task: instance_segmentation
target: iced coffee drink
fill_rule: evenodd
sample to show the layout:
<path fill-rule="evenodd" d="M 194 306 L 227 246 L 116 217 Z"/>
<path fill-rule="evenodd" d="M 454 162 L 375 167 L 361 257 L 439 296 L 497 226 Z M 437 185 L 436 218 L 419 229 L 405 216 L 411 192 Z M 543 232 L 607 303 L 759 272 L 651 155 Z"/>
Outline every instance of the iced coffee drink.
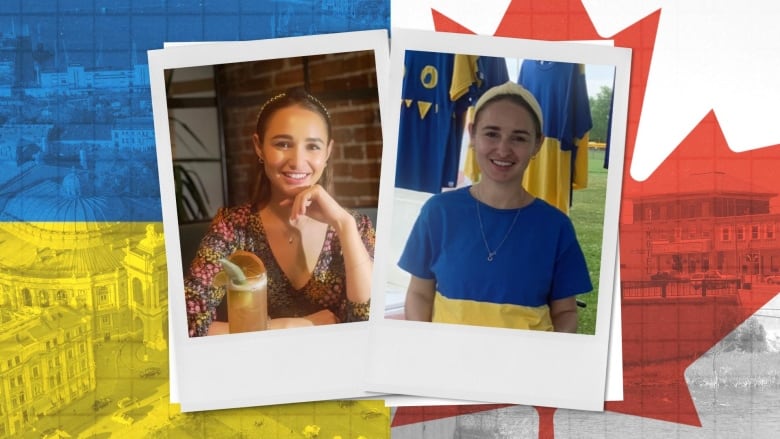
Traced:
<path fill-rule="evenodd" d="M 258 331 L 267 329 L 268 312 L 267 307 L 267 278 L 266 273 L 253 276 L 247 276 L 245 282 L 240 284 L 230 281 L 227 286 L 227 296 L 229 332 L 234 333 Z"/>

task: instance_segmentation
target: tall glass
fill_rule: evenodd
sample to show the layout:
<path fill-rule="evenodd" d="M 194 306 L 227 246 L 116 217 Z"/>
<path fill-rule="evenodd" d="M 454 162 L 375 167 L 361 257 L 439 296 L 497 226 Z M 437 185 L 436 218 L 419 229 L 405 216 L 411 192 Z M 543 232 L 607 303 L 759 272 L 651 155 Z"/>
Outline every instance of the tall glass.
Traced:
<path fill-rule="evenodd" d="M 248 332 L 266 330 L 268 317 L 267 304 L 267 278 L 265 273 L 259 275 L 247 277 L 247 283 L 235 286 L 232 281 L 227 284 L 227 296 L 229 332 L 233 333 Z"/>

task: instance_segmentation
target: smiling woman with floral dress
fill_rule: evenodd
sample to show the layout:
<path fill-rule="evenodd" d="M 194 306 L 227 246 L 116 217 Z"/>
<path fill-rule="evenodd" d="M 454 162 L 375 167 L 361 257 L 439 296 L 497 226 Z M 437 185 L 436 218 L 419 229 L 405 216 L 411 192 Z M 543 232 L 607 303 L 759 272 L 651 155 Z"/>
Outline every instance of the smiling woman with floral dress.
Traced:
<path fill-rule="evenodd" d="M 213 321 L 217 307 L 224 297 L 224 288 L 211 285 L 214 277 L 221 269 L 220 260 L 241 249 L 257 255 L 266 267 L 268 279 L 268 297 L 269 329 L 362 321 L 368 318 L 375 233 L 369 217 L 342 208 L 326 190 L 330 177 L 327 162 L 334 146 L 330 116 L 327 110 L 319 100 L 302 89 L 294 89 L 272 97 L 259 110 L 253 142 L 260 166 L 253 201 L 236 207 L 220 209 L 202 241 L 184 281 L 190 337 L 226 333 L 226 324 Z"/>

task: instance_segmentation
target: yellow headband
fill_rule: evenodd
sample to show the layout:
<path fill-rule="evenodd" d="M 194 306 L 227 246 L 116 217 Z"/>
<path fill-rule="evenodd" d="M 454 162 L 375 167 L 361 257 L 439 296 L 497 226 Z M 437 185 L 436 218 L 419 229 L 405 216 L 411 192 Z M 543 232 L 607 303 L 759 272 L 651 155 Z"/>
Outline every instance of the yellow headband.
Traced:
<path fill-rule="evenodd" d="M 520 85 L 511 81 L 505 83 L 491 88 L 480 97 L 475 105 L 475 115 L 488 102 L 498 97 L 508 95 L 513 95 L 521 97 L 529 106 L 538 119 L 540 127 L 543 129 L 543 119 L 541 107 L 532 93 Z M 541 135 L 544 133 L 538 133 Z"/>

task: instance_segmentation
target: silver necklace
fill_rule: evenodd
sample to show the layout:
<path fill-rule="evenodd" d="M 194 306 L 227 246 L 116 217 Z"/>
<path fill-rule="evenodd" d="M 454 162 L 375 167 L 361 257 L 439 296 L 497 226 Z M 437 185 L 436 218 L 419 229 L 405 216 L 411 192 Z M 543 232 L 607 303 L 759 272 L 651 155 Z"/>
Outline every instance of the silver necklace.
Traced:
<path fill-rule="evenodd" d="M 281 232 L 284 238 L 287 242 L 287 243 L 291 245 L 295 240 L 294 227 L 287 227 L 286 230 L 281 230 Z M 262 217 L 262 210 L 259 214 L 261 219 L 259 221 L 263 222 Z M 267 234 L 267 230 L 264 224 L 264 226 L 263 226 L 266 231 Z"/>
<path fill-rule="evenodd" d="M 502 240 L 494 250 L 491 250 L 487 241 L 486 237 L 480 212 L 480 203 L 479 198 L 475 197 L 476 206 L 479 225 L 482 238 L 486 249 L 488 253 L 487 260 L 490 262 L 492 262 L 498 251 L 502 246 L 508 238 L 512 231 L 520 214 L 521 208 L 518 208 L 516 213 L 510 226 Z"/>

